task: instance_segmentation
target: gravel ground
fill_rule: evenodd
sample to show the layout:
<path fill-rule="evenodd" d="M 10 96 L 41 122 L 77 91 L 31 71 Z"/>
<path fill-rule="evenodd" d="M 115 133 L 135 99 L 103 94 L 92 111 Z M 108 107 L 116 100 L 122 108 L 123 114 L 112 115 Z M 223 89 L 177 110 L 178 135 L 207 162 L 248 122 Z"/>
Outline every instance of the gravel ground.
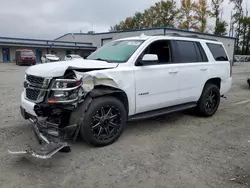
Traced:
<path fill-rule="evenodd" d="M 250 64 L 239 64 L 233 67 L 233 86 L 226 99 L 222 99 L 220 108 L 216 115 L 210 118 L 201 118 L 182 113 L 178 113 L 129 124 L 121 138 L 112 145 L 101 148 L 93 148 L 78 140 L 72 147 L 72 152 L 68 154 L 58 153 L 50 160 L 40 160 L 29 157 L 12 156 L 7 153 L 7 149 L 23 148 L 28 144 L 34 145 L 36 142 L 32 132 L 30 123 L 22 119 L 19 113 L 20 96 L 24 72 L 28 67 L 20 67 L 13 64 L 0 64 L 0 165 L 0 188 L 18 187 L 23 188 L 35 187 L 39 188 L 68 187 L 94 187 L 98 188 L 127 187 L 155 187 L 160 188 L 164 187 L 173 188 L 206 188 L 210 187 L 219 188 L 241 188 L 250 187 L 250 168 L 249 164 L 250 132 L 249 119 L 250 105 L 249 90 L 246 79 L 250 72 Z"/>

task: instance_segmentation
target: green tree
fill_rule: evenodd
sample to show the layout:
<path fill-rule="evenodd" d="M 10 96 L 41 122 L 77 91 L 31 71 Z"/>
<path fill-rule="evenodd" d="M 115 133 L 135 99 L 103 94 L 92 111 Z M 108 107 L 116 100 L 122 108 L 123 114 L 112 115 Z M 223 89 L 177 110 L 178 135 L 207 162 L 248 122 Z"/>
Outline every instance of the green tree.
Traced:
<path fill-rule="evenodd" d="M 236 25 L 236 31 L 235 29 L 236 35 L 235 34 L 236 39 L 236 53 L 240 53 L 240 41 L 241 25 L 241 21 L 240 21 L 243 16 L 243 4 L 242 6 L 243 0 L 230 0 L 230 3 L 234 3 L 234 8 L 235 12 L 233 16 L 233 24 Z"/>
<path fill-rule="evenodd" d="M 192 0 L 181 0 L 181 8 L 179 10 L 180 14 L 179 15 L 178 20 L 180 20 L 180 23 L 178 27 L 181 29 L 190 30 L 188 29 L 194 28 L 195 24 L 194 25 L 193 15 L 193 11 L 195 6 L 195 2 Z"/>
<path fill-rule="evenodd" d="M 241 28 L 240 26 L 239 39 L 239 50 L 241 47 L 241 52 L 239 52 L 243 55 L 248 55 L 250 52 L 250 17 L 244 16 L 246 17 L 241 18 L 239 21 Z"/>
<path fill-rule="evenodd" d="M 216 24 L 216 25 L 215 29 L 214 34 L 221 35 L 227 35 L 227 27 L 228 25 L 226 21 L 220 21 L 220 19 L 219 19 Z"/>
<path fill-rule="evenodd" d="M 211 13 L 210 8 L 208 4 L 207 5 L 207 0 L 199 0 L 197 4 L 196 2 L 194 5 L 194 11 L 195 13 L 193 17 L 196 22 L 196 24 L 198 24 L 199 25 L 194 27 L 195 30 L 200 32 L 204 32 L 206 31 L 207 23 L 208 18 L 212 16 L 212 11 Z"/>
<path fill-rule="evenodd" d="M 211 0 L 212 10 L 213 10 L 212 13 L 213 17 L 215 17 L 215 27 L 214 34 L 224 33 L 226 33 L 222 31 L 223 26 L 224 28 L 227 27 L 227 23 L 223 21 L 220 21 L 219 14 L 220 16 L 220 8 L 224 0 Z"/>
<path fill-rule="evenodd" d="M 114 31 L 119 30 L 138 29 L 142 28 L 159 27 L 164 26 L 171 27 L 175 27 L 176 19 L 179 12 L 179 11 L 176 7 L 176 2 L 173 0 L 168 0 L 166 1 L 162 0 L 162 1 L 155 3 L 155 5 L 147 9 L 142 13 L 137 12 L 133 17 L 129 17 L 122 21 L 118 24 L 114 26 L 109 30 Z"/>

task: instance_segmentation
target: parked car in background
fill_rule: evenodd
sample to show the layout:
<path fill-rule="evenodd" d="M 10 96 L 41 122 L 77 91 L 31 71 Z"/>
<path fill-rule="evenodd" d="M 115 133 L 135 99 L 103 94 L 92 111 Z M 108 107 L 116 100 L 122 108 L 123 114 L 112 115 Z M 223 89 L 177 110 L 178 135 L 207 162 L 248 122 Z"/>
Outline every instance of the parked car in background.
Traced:
<path fill-rule="evenodd" d="M 41 61 L 43 63 L 55 62 L 60 61 L 60 58 L 57 56 L 53 54 L 46 54 L 42 56 Z"/>
<path fill-rule="evenodd" d="M 20 49 L 16 50 L 15 56 L 15 60 L 17 65 L 35 65 L 36 63 L 36 57 L 33 51 L 28 49 Z"/>
<path fill-rule="evenodd" d="M 77 59 L 83 59 L 80 55 L 74 54 L 69 54 L 65 56 L 65 61 L 67 61 Z"/>

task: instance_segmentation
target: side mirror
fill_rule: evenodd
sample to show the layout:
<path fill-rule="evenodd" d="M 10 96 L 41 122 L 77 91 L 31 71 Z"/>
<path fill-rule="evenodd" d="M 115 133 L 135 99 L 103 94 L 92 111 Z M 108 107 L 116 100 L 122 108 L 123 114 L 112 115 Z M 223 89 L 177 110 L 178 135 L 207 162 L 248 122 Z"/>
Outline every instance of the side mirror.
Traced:
<path fill-rule="evenodd" d="M 145 54 L 142 59 L 142 63 L 145 62 L 154 62 L 158 61 L 158 55 L 154 54 Z"/>

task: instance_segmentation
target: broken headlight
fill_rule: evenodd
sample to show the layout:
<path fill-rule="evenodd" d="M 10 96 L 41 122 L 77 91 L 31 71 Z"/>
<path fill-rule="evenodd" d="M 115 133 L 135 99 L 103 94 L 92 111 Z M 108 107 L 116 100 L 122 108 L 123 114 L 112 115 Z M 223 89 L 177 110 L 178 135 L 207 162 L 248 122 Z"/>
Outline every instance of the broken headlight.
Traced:
<path fill-rule="evenodd" d="M 68 103 L 76 101 L 80 97 L 81 91 L 82 90 L 80 86 L 82 85 L 82 81 L 81 80 L 69 79 L 56 79 L 53 83 L 51 89 L 50 95 L 48 99 L 48 103 Z"/>

